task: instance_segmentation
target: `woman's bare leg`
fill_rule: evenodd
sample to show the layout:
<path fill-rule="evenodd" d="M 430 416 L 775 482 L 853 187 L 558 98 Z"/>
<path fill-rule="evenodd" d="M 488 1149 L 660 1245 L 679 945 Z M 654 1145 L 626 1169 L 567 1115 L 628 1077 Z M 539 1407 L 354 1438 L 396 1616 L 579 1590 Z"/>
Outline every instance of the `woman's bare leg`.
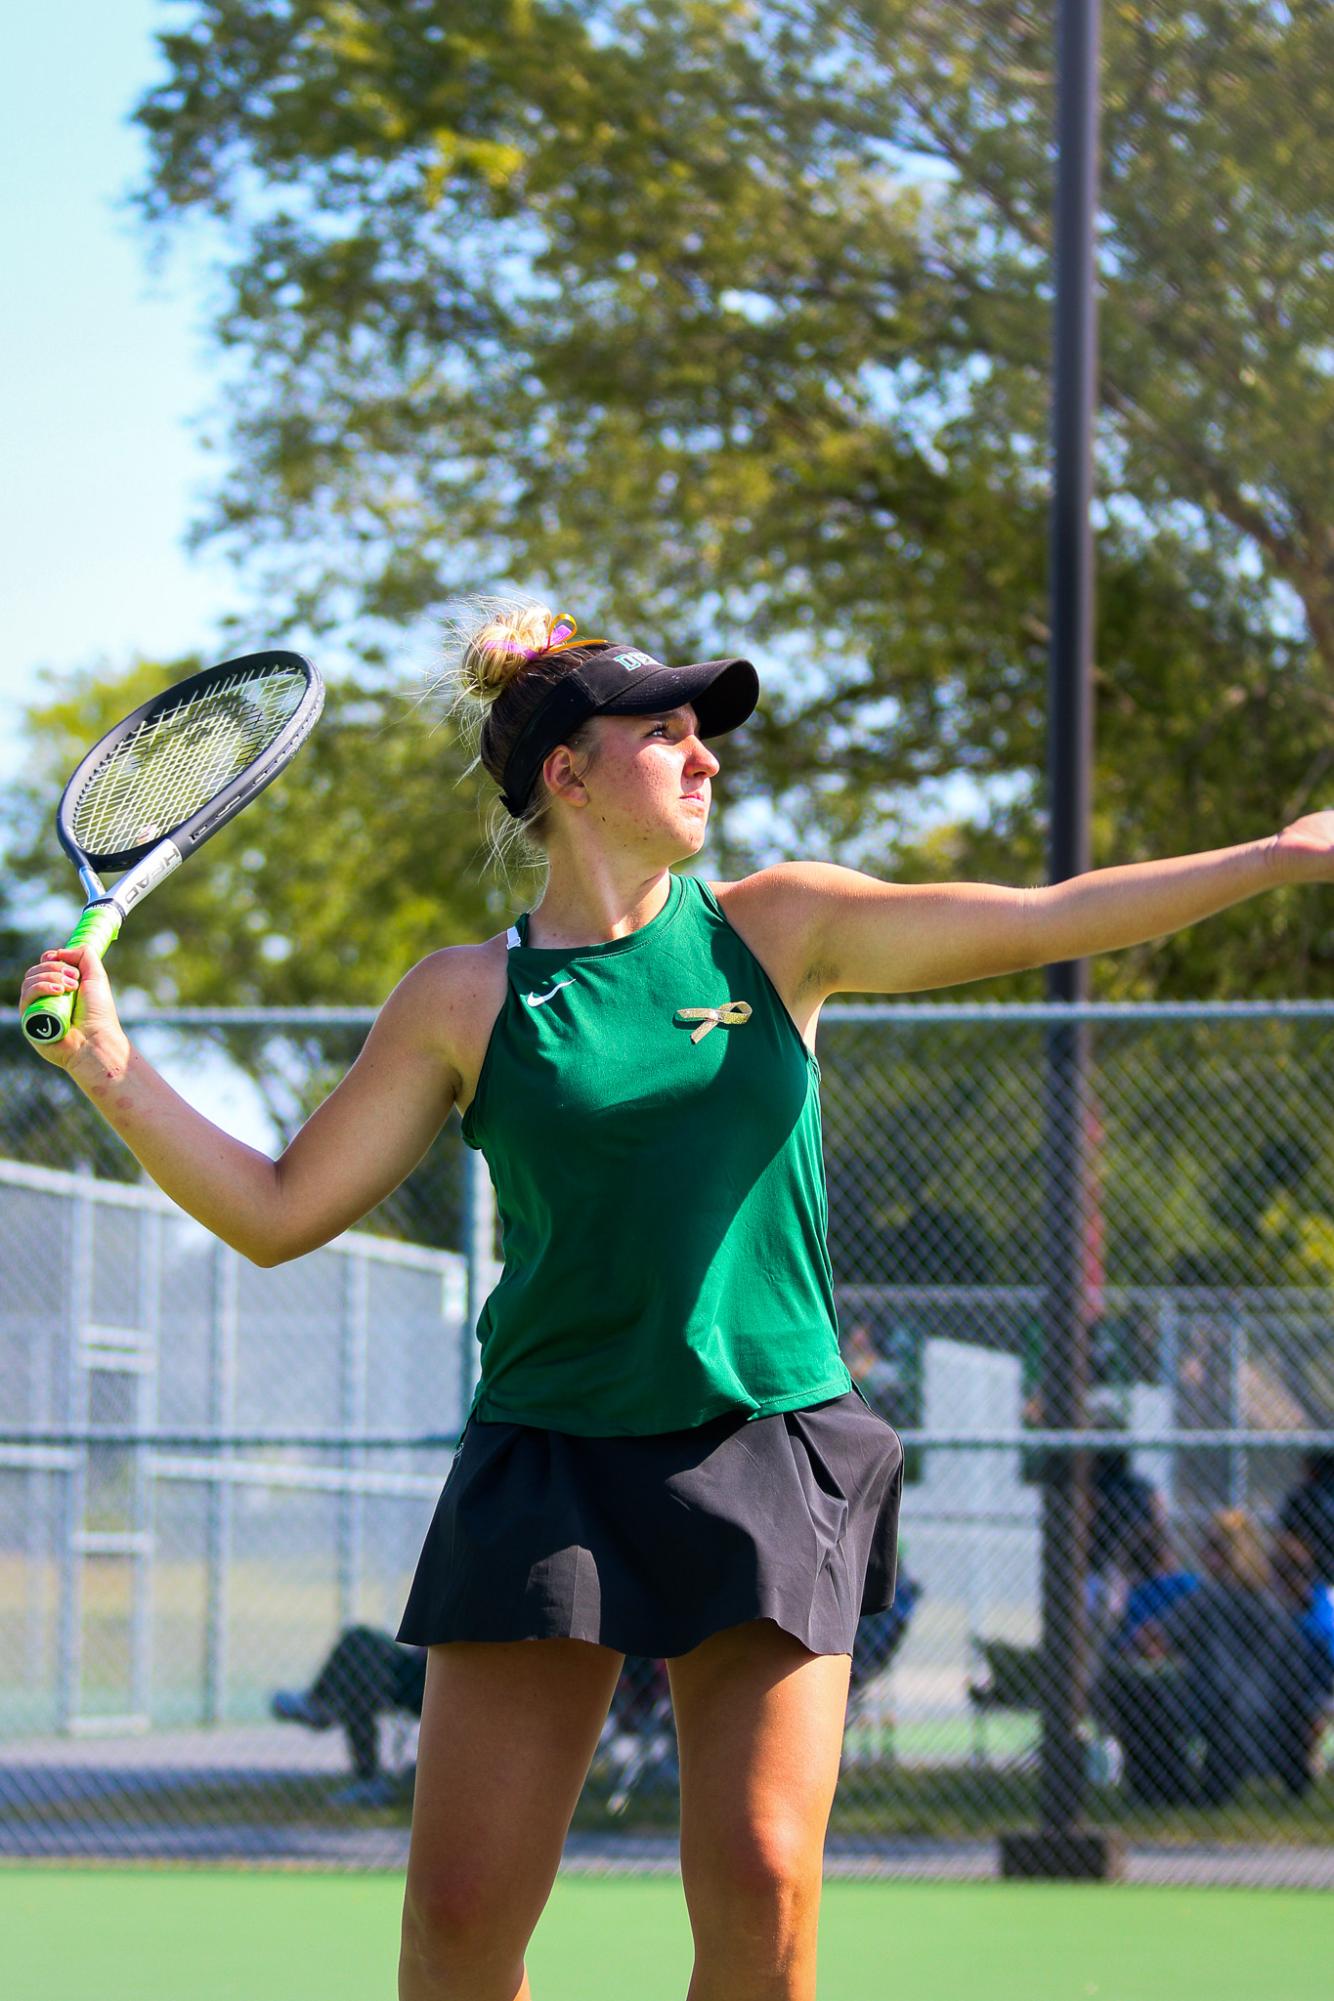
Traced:
<path fill-rule="evenodd" d="M 839 1770 L 851 1664 L 849 1655 L 815 1655 L 771 1621 L 754 1621 L 722 1631 L 686 1655 L 668 1660 L 678 1739 L 681 1776 L 681 1866 L 697 1957 L 687 2001 L 815 2001 L 818 1922 L 825 1834 Z"/>
<path fill-rule="evenodd" d="M 507 1643 L 452 1643 L 430 1648 L 419 1741 L 399 1972 L 399 2001 L 529 2001 L 524 1953 L 555 1879 L 565 1837 L 609 1707 L 624 1656 L 608 1648 L 576 1640 L 546 1639 Z"/>

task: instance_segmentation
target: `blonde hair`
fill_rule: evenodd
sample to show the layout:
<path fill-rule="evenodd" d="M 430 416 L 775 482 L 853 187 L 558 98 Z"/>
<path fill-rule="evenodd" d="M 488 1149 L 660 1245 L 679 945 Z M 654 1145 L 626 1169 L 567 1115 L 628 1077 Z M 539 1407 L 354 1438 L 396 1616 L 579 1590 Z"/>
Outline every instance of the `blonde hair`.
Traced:
<path fill-rule="evenodd" d="M 509 753 L 530 716 L 544 702 L 550 690 L 588 650 L 589 642 L 575 638 L 576 620 L 532 595 L 471 595 L 453 600 L 445 609 L 443 659 L 427 690 L 427 698 L 443 704 L 444 714 L 454 722 L 469 758 L 464 778 L 481 766 L 501 789 Z M 540 773 L 517 819 L 497 798 L 487 811 L 488 861 L 505 874 L 511 857 L 527 868 L 544 867 L 551 795 Z M 593 759 L 597 740 L 590 719 L 566 739 L 572 749 Z"/>
<path fill-rule="evenodd" d="M 1256 1592 L 1265 1590 L 1271 1583 L 1271 1568 L 1260 1531 L 1250 1515 L 1243 1508 L 1218 1510 L 1211 1518 L 1204 1536 L 1204 1547 L 1216 1555 L 1230 1582 L 1242 1589 Z"/>

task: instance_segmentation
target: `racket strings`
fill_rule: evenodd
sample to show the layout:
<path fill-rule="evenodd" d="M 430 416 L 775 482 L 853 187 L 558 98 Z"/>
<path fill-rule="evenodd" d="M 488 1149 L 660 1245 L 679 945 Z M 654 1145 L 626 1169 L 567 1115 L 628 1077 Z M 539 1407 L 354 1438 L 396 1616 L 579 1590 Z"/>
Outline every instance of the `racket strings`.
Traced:
<path fill-rule="evenodd" d="M 161 839 L 202 807 L 272 744 L 301 704 L 308 682 L 298 669 L 276 668 L 223 678 L 180 704 L 149 716 L 111 749 L 105 761 L 93 770 L 71 812 L 71 827 L 81 848 L 90 855 L 117 853 Z"/>

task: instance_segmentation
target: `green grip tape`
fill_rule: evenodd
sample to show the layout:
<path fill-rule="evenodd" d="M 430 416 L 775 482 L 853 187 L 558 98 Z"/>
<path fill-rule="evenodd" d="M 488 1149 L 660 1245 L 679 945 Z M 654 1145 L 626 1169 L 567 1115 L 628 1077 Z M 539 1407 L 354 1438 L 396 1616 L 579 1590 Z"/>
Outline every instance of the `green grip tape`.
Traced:
<path fill-rule="evenodd" d="M 22 1014 L 22 1029 L 33 1044 L 48 1046 L 62 1040 L 70 1027 L 77 991 L 40 999 L 30 1004 Z M 67 943 L 66 949 L 89 946 L 101 959 L 118 935 L 121 923 L 119 912 L 110 903 L 86 907 Z"/>

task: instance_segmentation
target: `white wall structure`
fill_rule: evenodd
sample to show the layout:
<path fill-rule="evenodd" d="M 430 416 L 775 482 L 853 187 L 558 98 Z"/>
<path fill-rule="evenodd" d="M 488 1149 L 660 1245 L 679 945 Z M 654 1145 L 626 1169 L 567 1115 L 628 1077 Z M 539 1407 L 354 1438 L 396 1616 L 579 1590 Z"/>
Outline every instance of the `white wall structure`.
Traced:
<path fill-rule="evenodd" d="M 268 1688 L 303 1674 L 343 1626 L 363 1620 L 395 1624 L 474 1381 L 474 1309 L 498 1275 L 489 1262 L 472 1279 L 463 1255 L 355 1231 L 277 1269 L 259 1269 L 213 1237 L 153 1188 L 0 1161 L 0 1580 L 9 1616 L 0 1621 L 0 1738 L 27 1731 L 130 1732 L 186 1721 L 213 1723 L 258 1712 Z"/>

